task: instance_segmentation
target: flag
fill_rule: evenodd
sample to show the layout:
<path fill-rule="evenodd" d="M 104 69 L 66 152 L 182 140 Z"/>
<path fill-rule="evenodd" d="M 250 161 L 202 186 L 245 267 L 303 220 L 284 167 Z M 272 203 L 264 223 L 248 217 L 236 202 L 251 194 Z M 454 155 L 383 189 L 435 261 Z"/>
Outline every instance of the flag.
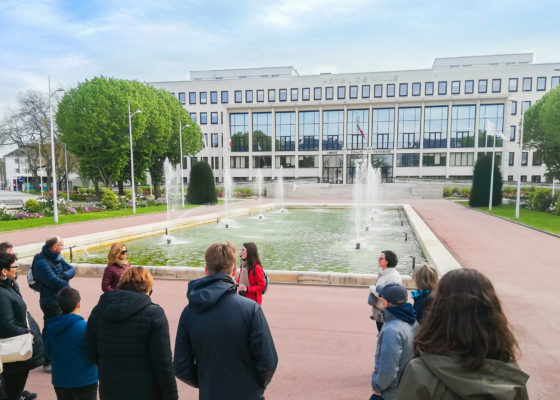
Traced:
<path fill-rule="evenodd" d="M 501 130 L 498 130 L 497 128 L 489 118 L 486 118 L 486 131 L 487 135 L 500 137 L 501 139 L 505 141 L 506 139 Z"/>
<path fill-rule="evenodd" d="M 365 136 L 363 130 L 360 128 L 359 123 L 358 121 L 356 124 L 356 125 L 359 132 L 365 140 Z"/>
<path fill-rule="evenodd" d="M 230 151 L 231 150 L 232 142 L 231 143 L 231 138 L 230 138 L 228 143 L 229 147 Z"/>

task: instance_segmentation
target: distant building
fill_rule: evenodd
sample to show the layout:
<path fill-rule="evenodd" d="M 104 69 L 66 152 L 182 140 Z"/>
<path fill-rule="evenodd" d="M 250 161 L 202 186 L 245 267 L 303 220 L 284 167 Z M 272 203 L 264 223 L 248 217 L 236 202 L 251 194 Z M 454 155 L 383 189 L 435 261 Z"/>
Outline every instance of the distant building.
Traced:
<path fill-rule="evenodd" d="M 282 166 L 284 177 L 309 178 L 331 183 L 352 183 L 356 161 L 366 158 L 376 165 L 382 165 L 382 177 L 387 180 L 400 177 L 470 178 L 477 155 L 493 151 L 493 137 L 487 136 L 487 126 L 491 123 L 506 135 L 506 140 L 496 139 L 496 161 L 507 181 L 517 180 L 517 161 L 521 159 L 521 181 L 544 182 L 545 168 L 537 152 L 525 151 L 519 153 L 520 121 L 524 111 L 560 82 L 560 63 L 533 64 L 533 53 L 466 57 L 436 58 L 431 69 L 300 76 L 293 67 L 279 67 L 200 71 L 191 72 L 189 81 L 153 82 L 153 86 L 169 91 L 183 103 L 193 119 L 201 126 L 207 147 L 183 164 L 189 169 L 194 159 L 208 161 L 218 180 L 222 180 L 224 167 L 229 167 L 233 178 L 238 181 L 253 180 L 260 169 L 265 178 L 275 178 Z"/>

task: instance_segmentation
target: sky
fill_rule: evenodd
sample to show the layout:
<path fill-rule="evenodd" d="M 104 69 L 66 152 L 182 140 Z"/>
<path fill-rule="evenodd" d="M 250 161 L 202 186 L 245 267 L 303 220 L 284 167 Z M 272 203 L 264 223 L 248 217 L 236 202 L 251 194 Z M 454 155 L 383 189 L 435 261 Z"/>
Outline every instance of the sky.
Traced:
<path fill-rule="evenodd" d="M 391 0 L 156 0 L 1 0 L 0 5 L 0 120 L 16 107 L 18 95 L 27 90 L 48 91 L 48 76 L 53 88 L 69 89 L 86 80 L 99 75 L 147 82 L 187 80 L 189 71 L 211 69 L 275 66 L 293 66 L 302 76 L 324 72 L 339 73 L 431 68 L 434 58 L 460 56 L 531 52 L 535 54 L 535 63 L 560 62 L 560 1 L 499 0 L 495 1 Z"/>

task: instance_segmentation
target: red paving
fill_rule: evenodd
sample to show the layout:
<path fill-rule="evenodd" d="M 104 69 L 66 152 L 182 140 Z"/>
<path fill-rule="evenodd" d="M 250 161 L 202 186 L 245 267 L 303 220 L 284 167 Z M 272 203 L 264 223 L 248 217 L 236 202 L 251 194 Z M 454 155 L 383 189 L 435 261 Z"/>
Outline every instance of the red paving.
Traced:
<path fill-rule="evenodd" d="M 520 366 L 531 376 L 528 384 L 531 399 L 542 400 L 559 397 L 560 385 L 556 370 L 560 362 L 560 298 L 556 292 L 558 286 L 556 276 L 560 251 L 560 239 L 471 210 L 445 200 L 411 200 L 411 204 L 435 233 L 464 266 L 478 269 L 490 277 L 497 289 L 522 351 Z M 371 390 L 369 384 L 377 333 L 369 318 L 369 307 L 366 302 L 367 290 L 359 288 L 304 286 L 274 284 L 265 296 L 263 306 L 279 353 L 279 367 L 265 395 L 270 399 L 353 399 L 368 398 Z M 157 280 L 154 289 L 153 300 L 164 307 L 170 323 L 170 331 L 173 344 L 179 315 L 186 303 L 185 295 L 187 286 L 185 281 Z M 10 232 L 0 235 L 0 242 L 7 239 L 19 245 L 41 241 L 50 234 L 62 233 L 65 237 L 107 229 L 108 225 L 106 220 L 104 224 L 82 223 L 58 227 L 27 230 L 25 234 Z M 88 316 L 100 293 L 100 278 L 76 278 L 71 282 L 82 294 L 84 316 Z M 49 376 L 38 369 L 29 374 L 28 389 L 38 392 L 40 400 L 55 400 Z M 38 304 L 38 295 L 27 288 L 22 281 L 23 296 L 32 314 L 40 320 L 41 314 Z M 161 215 L 139 216 L 112 222 L 118 227 L 158 221 Z M 197 399 L 197 391 L 179 382 L 180 399 Z"/>

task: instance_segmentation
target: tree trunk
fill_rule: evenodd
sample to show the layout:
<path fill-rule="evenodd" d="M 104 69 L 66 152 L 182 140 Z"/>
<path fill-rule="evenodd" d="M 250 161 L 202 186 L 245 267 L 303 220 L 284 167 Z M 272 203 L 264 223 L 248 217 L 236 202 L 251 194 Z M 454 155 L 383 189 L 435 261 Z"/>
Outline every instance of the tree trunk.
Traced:
<path fill-rule="evenodd" d="M 124 196 L 124 181 L 122 180 L 120 180 L 116 183 L 118 183 L 118 192 L 119 196 Z"/>
<path fill-rule="evenodd" d="M 96 194 L 100 199 L 101 195 L 99 185 L 99 181 L 97 180 L 95 180 L 93 181 Z"/>
<path fill-rule="evenodd" d="M 154 195 L 155 199 L 158 199 L 160 196 L 160 181 L 154 181 L 153 183 L 154 191 Z"/>

